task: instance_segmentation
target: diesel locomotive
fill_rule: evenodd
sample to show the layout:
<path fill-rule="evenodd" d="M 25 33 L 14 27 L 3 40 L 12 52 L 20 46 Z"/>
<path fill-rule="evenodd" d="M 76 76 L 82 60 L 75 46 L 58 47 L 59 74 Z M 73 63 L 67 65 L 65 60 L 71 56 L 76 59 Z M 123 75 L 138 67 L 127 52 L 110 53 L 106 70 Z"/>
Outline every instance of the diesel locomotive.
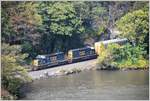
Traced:
<path fill-rule="evenodd" d="M 97 54 L 95 53 L 95 49 L 92 47 L 86 47 L 82 48 L 69 50 L 67 54 L 64 54 L 64 52 L 60 52 L 48 55 L 39 55 L 34 59 L 32 64 L 33 64 L 32 70 L 35 70 L 47 68 L 55 66 L 67 64 L 81 61 L 91 59 L 97 58 Z"/>
<path fill-rule="evenodd" d="M 33 65 L 32 70 L 35 70 L 42 69 L 54 66 L 66 64 L 67 63 L 67 59 L 64 53 L 65 52 L 59 52 L 57 53 L 45 55 L 38 55 L 32 62 Z"/>
<path fill-rule="evenodd" d="M 106 49 L 107 47 L 107 45 L 111 43 L 114 43 L 122 45 L 123 44 L 127 43 L 129 41 L 125 38 L 123 39 L 115 39 L 103 41 L 97 42 L 95 43 L 94 47 L 89 47 L 89 46 L 87 47 L 75 49 L 69 50 L 67 54 L 63 53 L 65 52 L 60 52 L 52 54 L 44 55 L 38 55 L 32 62 L 32 70 L 37 70 L 51 67 L 61 65 L 77 62 L 86 60 L 91 59 L 98 58 L 96 57 L 100 54 L 101 50 L 101 45 L 104 45 Z"/>

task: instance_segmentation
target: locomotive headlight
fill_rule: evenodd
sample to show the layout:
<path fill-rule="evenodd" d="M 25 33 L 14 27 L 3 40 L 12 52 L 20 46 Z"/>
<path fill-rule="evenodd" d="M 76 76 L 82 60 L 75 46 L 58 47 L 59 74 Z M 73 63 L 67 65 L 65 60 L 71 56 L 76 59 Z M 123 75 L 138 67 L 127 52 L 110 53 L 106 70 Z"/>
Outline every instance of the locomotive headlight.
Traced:
<path fill-rule="evenodd" d="M 92 49 L 94 49 L 94 47 L 89 47 Z"/>

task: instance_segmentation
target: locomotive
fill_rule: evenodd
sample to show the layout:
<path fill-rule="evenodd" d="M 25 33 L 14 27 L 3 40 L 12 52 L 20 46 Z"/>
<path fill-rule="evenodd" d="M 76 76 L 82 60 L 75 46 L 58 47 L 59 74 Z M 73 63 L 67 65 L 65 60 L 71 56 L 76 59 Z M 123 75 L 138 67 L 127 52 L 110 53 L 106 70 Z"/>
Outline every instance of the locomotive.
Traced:
<path fill-rule="evenodd" d="M 32 70 L 35 70 L 42 69 L 55 66 L 67 64 L 77 62 L 86 60 L 91 59 L 97 58 L 97 54 L 95 53 L 95 49 L 92 47 L 83 47 L 85 48 L 81 48 L 69 50 L 67 54 L 64 54 L 64 52 L 60 52 L 48 55 L 39 55 L 34 59 L 32 64 L 33 64 Z"/>
<path fill-rule="evenodd" d="M 64 52 L 59 52 L 57 53 L 45 55 L 38 55 L 32 62 L 33 65 L 32 70 L 44 69 L 45 68 L 59 65 L 63 65 L 63 64 L 67 63 L 67 59 L 65 57 Z"/>
<path fill-rule="evenodd" d="M 37 70 L 51 67 L 61 65 L 77 62 L 86 60 L 98 58 L 96 57 L 100 54 L 101 50 L 101 45 L 104 45 L 106 49 L 107 47 L 107 45 L 111 43 L 114 43 L 122 45 L 123 44 L 127 43 L 129 41 L 125 38 L 123 39 L 115 39 L 103 41 L 97 42 L 95 43 L 94 47 L 92 47 L 88 46 L 83 48 L 73 49 L 69 50 L 67 54 L 63 53 L 65 52 L 60 52 L 52 54 L 44 55 L 38 55 L 32 62 L 32 66 L 33 64 L 32 70 Z"/>

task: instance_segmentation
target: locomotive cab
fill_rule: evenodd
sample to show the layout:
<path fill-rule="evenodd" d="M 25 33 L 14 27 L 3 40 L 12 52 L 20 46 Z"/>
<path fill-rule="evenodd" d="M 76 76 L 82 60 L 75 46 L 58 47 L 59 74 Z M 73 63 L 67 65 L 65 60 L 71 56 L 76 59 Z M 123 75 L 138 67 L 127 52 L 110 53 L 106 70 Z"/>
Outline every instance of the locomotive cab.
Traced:
<path fill-rule="evenodd" d="M 32 61 L 33 69 L 33 70 L 37 70 L 37 68 L 43 64 L 44 64 L 45 58 L 47 58 L 43 55 L 39 55 Z"/>

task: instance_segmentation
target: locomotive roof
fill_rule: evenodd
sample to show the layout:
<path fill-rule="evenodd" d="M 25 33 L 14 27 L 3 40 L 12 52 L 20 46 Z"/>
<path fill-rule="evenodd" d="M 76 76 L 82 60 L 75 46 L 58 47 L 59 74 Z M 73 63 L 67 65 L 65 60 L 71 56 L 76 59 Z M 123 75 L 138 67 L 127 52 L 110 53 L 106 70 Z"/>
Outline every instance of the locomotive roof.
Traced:
<path fill-rule="evenodd" d="M 54 55 L 63 54 L 65 52 L 58 52 L 56 53 L 48 54 L 48 56 Z"/>
<path fill-rule="evenodd" d="M 62 54 L 64 54 L 64 52 L 60 52 L 56 53 L 49 54 L 41 55 L 37 55 L 36 59 L 37 58 L 45 58 L 47 56 L 52 56 Z"/>
<path fill-rule="evenodd" d="M 87 47 L 74 49 L 69 50 L 71 51 L 75 51 L 88 49 L 93 49 L 93 47 L 88 47 L 90 46 Z"/>
<path fill-rule="evenodd" d="M 116 38 L 118 39 L 114 39 L 103 41 L 95 42 L 97 43 L 101 43 L 106 44 L 118 42 L 127 41 L 127 38 L 122 38 L 124 39 Z"/>

